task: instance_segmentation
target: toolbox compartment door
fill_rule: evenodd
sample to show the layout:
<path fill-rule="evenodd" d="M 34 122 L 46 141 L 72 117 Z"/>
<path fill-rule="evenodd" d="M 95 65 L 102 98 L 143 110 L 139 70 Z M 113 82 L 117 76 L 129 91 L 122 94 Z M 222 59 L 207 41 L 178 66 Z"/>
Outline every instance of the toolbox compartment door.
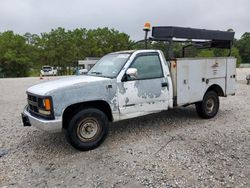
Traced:
<path fill-rule="evenodd" d="M 228 58 L 227 61 L 227 68 L 226 85 L 226 95 L 234 95 L 236 91 L 236 59 L 234 58 Z"/>

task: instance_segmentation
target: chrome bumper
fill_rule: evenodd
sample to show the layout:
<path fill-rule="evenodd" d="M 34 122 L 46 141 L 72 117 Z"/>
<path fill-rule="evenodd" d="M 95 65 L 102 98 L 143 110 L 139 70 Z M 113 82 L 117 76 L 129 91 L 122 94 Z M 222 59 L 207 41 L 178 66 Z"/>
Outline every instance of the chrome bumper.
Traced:
<path fill-rule="evenodd" d="M 27 107 L 25 107 L 25 108 L 22 114 L 21 114 L 24 126 L 33 126 L 37 128 L 38 129 L 50 132 L 60 132 L 62 129 L 62 119 L 60 118 L 58 118 L 54 120 L 45 120 L 37 118 L 33 116 L 27 111 Z"/>

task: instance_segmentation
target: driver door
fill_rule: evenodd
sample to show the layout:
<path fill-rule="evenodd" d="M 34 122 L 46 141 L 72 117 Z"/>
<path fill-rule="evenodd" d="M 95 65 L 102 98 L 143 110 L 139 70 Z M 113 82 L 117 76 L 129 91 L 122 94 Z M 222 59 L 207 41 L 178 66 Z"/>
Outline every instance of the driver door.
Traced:
<path fill-rule="evenodd" d="M 143 115 L 168 109 L 168 97 L 169 95 L 167 79 L 165 78 L 163 73 L 162 66 L 158 52 L 152 53 L 144 53 L 137 55 L 129 67 L 137 69 L 137 78 L 130 78 L 129 75 L 124 75 L 122 82 L 118 84 L 118 99 L 120 115 L 120 119 L 125 119 Z"/>

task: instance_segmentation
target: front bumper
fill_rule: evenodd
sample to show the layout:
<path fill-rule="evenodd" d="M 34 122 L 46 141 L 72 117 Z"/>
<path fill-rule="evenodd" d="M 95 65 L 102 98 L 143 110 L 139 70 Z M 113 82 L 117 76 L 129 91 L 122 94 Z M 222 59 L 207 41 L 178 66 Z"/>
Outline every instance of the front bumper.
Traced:
<path fill-rule="evenodd" d="M 53 72 L 42 72 L 40 73 L 44 76 L 52 76 L 56 74 Z"/>
<path fill-rule="evenodd" d="M 23 126 L 33 126 L 41 130 L 47 131 L 50 132 L 60 132 L 62 129 L 62 120 L 61 118 L 57 118 L 54 120 L 49 120 L 39 119 L 33 116 L 28 112 L 28 111 L 26 106 L 25 108 L 22 114 L 21 113 L 23 124 Z"/>

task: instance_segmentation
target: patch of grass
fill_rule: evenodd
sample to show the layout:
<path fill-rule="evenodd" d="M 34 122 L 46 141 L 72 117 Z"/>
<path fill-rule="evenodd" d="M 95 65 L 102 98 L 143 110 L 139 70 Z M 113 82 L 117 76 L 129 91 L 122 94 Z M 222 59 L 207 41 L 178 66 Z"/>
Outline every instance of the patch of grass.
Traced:
<path fill-rule="evenodd" d="M 38 69 L 30 69 L 28 76 L 31 77 L 36 77 L 40 76 L 40 70 Z"/>

